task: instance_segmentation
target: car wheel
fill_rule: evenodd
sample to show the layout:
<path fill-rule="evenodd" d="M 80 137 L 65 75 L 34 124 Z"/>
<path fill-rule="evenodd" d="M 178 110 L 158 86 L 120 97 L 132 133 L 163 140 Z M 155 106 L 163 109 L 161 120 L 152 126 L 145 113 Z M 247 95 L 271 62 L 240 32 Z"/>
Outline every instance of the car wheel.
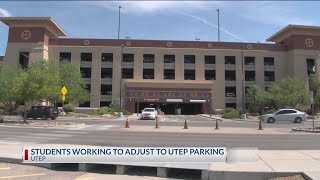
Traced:
<path fill-rule="evenodd" d="M 42 118 L 42 120 L 47 120 L 47 116 L 45 115 L 43 115 Z"/>
<path fill-rule="evenodd" d="M 271 117 L 272 118 L 270 118 L 266 121 L 269 123 L 274 123 L 275 121 L 275 119 Z"/>
<path fill-rule="evenodd" d="M 297 117 L 294 122 L 297 123 L 301 123 L 302 122 L 302 118 L 298 117 Z"/>

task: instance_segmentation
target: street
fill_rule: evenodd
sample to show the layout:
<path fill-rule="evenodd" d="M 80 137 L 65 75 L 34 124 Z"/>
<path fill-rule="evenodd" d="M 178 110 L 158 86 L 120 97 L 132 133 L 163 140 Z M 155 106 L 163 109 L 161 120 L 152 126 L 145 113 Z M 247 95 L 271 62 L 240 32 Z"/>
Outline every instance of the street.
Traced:
<path fill-rule="evenodd" d="M 226 147 L 257 147 L 260 149 L 284 150 L 315 149 L 320 149 L 320 138 L 319 134 L 302 133 L 290 132 L 290 128 L 298 126 L 311 126 L 311 122 L 306 122 L 302 124 L 285 123 L 281 124 L 271 124 L 263 123 L 263 127 L 265 131 L 272 128 L 277 129 L 286 128 L 286 134 L 246 134 L 246 132 L 228 134 L 220 133 L 214 133 L 220 130 L 213 130 L 216 122 L 199 116 L 176 116 L 160 122 L 160 127 L 158 132 L 154 127 L 155 120 L 134 120 L 130 122 L 130 127 L 137 127 L 150 128 L 151 132 L 147 132 L 143 131 L 139 132 L 133 131 L 124 128 L 124 120 L 79 120 L 79 122 L 84 122 L 88 126 L 76 128 L 64 128 L 58 129 L 23 127 L 10 127 L 0 126 L 0 141 L 4 143 L 22 144 L 26 143 L 37 144 L 73 144 L 86 145 L 109 146 L 210 146 L 215 147 L 219 146 Z M 254 122 L 228 121 L 223 121 L 219 123 L 220 129 L 234 127 L 245 127 L 253 131 L 257 131 L 258 123 Z M 200 127 L 212 128 L 212 133 L 187 133 L 179 132 L 183 127 L 184 119 L 189 119 L 189 129 Z M 176 132 L 161 132 L 160 130 L 165 130 L 166 126 L 176 128 Z M 74 120 L 57 120 L 60 121 L 76 121 Z"/>

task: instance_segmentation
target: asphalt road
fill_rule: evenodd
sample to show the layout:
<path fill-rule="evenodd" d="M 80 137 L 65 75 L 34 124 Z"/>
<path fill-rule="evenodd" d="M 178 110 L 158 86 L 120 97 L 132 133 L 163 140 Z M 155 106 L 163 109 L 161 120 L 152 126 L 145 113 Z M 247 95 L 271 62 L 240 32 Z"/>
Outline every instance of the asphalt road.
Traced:
<path fill-rule="evenodd" d="M 189 126 L 194 127 L 206 127 L 215 126 L 215 120 L 197 115 L 167 115 L 165 121 L 160 121 L 161 125 L 168 126 L 179 126 L 183 127 L 185 119 L 187 121 Z M 56 122 L 80 122 L 84 123 L 88 125 L 114 125 L 123 126 L 125 122 L 122 120 L 103 120 L 83 119 L 57 119 Z M 255 128 L 259 126 L 258 122 L 242 121 L 227 120 L 223 122 L 219 121 L 219 126 L 224 127 L 238 127 Z M 312 121 L 307 121 L 309 122 L 304 122 L 300 124 L 293 123 L 289 122 L 277 122 L 273 124 L 267 123 L 263 123 L 263 127 L 270 128 L 287 128 L 291 129 L 298 126 L 305 126 L 312 127 Z M 143 126 L 148 125 L 154 125 L 156 121 L 152 120 L 135 120 L 130 122 L 130 125 L 138 126 L 141 125 Z M 315 122 L 315 125 L 320 126 L 320 122 Z"/>
<path fill-rule="evenodd" d="M 291 134 L 267 135 L 237 134 L 228 134 L 180 133 L 142 132 L 131 132 L 125 131 L 121 128 L 111 128 L 99 129 L 98 126 L 89 128 L 69 130 L 71 129 L 57 129 L 35 128 L 9 127 L 0 126 L 0 142 L 10 144 L 10 143 L 21 144 L 27 143 L 38 144 L 73 144 L 86 145 L 109 146 L 171 146 L 175 147 L 184 146 L 207 146 L 238 147 L 257 147 L 260 149 L 287 150 L 294 150 L 303 149 L 305 150 L 314 149 L 320 150 L 320 134 L 301 134 L 297 133 Z M 105 128 L 109 126 L 101 126 Z"/>

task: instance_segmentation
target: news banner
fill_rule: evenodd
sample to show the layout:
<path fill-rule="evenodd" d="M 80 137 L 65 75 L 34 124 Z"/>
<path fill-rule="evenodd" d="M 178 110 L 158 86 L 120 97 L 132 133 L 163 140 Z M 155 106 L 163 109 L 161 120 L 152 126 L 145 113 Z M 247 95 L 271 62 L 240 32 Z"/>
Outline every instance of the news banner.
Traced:
<path fill-rule="evenodd" d="M 237 148 L 213 147 L 90 147 L 82 146 L 84 147 L 74 146 L 45 146 L 41 145 L 41 146 L 24 147 L 22 150 L 22 157 L 23 163 L 97 163 L 101 163 L 103 162 L 108 163 L 131 162 L 174 162 L 178 163 L 189 162 L 227 162 L 228 159 L 232 159 L 236 161 L 256 161 L 255 158 L 257 148 Z"/>

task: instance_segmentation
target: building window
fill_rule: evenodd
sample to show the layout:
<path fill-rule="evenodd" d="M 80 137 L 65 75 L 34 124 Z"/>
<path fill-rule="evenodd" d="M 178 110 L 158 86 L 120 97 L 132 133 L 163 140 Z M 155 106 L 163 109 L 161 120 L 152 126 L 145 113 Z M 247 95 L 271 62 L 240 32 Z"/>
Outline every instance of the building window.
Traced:
<path fill-rule="evenodd" d="M 306 59 L 307 67 L 308 75 L 313 74 L 317 73 L 316 72 L 315 60 L 313 59 Z"/>
<path fill-rule="evenodd" d="M 164 63 L 175 63 L 175 55 L 164 55 Z"/>
<path fill-rule="evenodd" d="M 81 53 L 81 61 L 87 61 L 91 62 L 92 60 L 92 53 Z"/>
<path fill-rule="evenodd" d="M 86 91 L 87 89 L 90 94 L 91 91 L 91 84 L 86 84 Z"/>
<path fill-rule="evenodd" d="M 71 62 L 71 52 L 60 52 L 60 57 L 59 58 L 60 62 L 63 61 L 61 62 L 68 61 L 66 62 Z"/>
<path fill-rule="evenodd" d="M 231 65 L 235 65 L 235 56 L 225 56 L 225 64 Z"/>
<path fill-rule="evenodd" d="M 173 69 L 164 69 L 164 79 L 170 79 L 174 80 L 175 78 L 175 70 Z"/>
<path fill-rule="evenodd" d="M 274 58 L 272 57 L 264 57 L 264 66 L 274 66 Z"/>
<path fill-rule="evenodd" d="M 215 64 L 215 56 L 205 56 L 205 64 Z"/>
<path fill-rule="evenodd" d="M 208 80 L 215 80 L 216 78 L 216 71 L 214 70 L 205 70 L 205 79 Z"/>
<path fill-rule="evenodd" d="M 184 55 L 184 63 L 186 63 L 195 64 L 195 55 Z"/>
<path fill-rule="evenodd" d="M 265 81 L 271 81 L 271 82 L 275 81 L 275 76 L 274 71 L 265 71 L 264 73 L 265 77 Z"/>
<path fill-rule="evenodd" d="M 82 78 L 91 78 L 91 68 L 84 68 L 80 67 L 80 71 L 82 76 Z"/>
<path fill-rule="evenodd" d="M 154 69 L 143 69 L 143 79 L 154 79 Z"/>
<path fill-rule="evenodd" d="M 112 78 L 112 68 L 101 68 L 101 78 Z"/>
<path fill-rule="evenodd" d="M 226 108 L 231 108 L 236 109 L 236 103 L 227 103 L 225 104 Z"/>
<path fill-rule="evenodd" d="M 255 65 L 255 57 L 250 57 L 246 56 L 244 57 L 245 63 L 245 65 Z"/>
<path fill-rule="evenodd" d="M 226 70 L 225 73 L 225 80 L 228 81 L 235 81 L 236 79 L 236 72 L 233 70 Z"/>
<path fill-rule="evenodd" d="M 110 107 L 108 106 L 112 103 L 109 101 L 100 101 L 100 107 Z"/>
<path fill-rule="evenodd" d="M 184 80 L 195 80 L 195 70 L 184 70 Z"/>
<path fill-rule="evenodd" d="M 245 71 L 245 81 L 255 81 L 255 71 Z"/>
<path fill-rule="evenodd" d="M 103 62 L 113 62 L 113 53 L 102 53 L 101 60 Z"/>
<path fill-rule="evenodd" d="M 79 104 L 79 107 L 90 107 L 90 101 L 87 101 L 87 102 Z"/>
<path fill-rule="evenodd" d="M 112 85 L 101 85 L 101 89 L 100 94 L 103 95 L 112 95 Z"/>
<path fill-rule="evenodd" d="M 127 79 L 133 79 L 133 69 L 131 68 L 123 68 L 122 71 L 122 78 Z"/>
<path fill-rule="evenodd" d="M 143 54 L 143 62 L 146 63 L 154 63 L 155 55 L 153 54 Z"/>
<path fill-rule="evenodd" d="M 123 54 L 123 62 L 134 62 L 134 54 Z"/>
<path fill-rule="evenodd" d="M 225 87 L 225 97 L 236 97 L 236 87 Z"/>
<path fill-rule="evenodd" d="M 28 68 L 29 60 L 29 52 L 20 52 L 19 57 L 19 64 L 22 69 Z"/>

